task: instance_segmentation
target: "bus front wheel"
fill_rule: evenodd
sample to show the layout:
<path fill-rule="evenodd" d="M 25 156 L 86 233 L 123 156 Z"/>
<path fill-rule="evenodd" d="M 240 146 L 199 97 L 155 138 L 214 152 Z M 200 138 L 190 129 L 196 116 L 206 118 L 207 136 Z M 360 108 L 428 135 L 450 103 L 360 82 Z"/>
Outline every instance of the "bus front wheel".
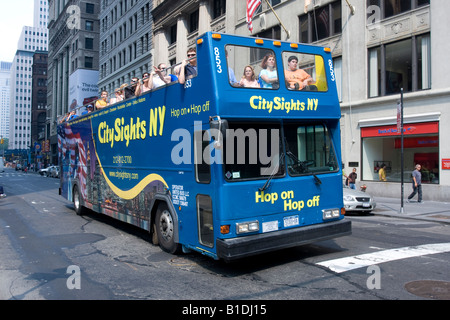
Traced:
<path fill-rule="evenodd" d="M 179 253 L 181 250 L 181 246 L 175 242 L 175 225 L 174 220 L 172 214 L 165 203 L 161 203 L 158 207 L 156 214 L 155 220 L 155 224 L 159 245 L 163 251 L 173 254 Z"/>

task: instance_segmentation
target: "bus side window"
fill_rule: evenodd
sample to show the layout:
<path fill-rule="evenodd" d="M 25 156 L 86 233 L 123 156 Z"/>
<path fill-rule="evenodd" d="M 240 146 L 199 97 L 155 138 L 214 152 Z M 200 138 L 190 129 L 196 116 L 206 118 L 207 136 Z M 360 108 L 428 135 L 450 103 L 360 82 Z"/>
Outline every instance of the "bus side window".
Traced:
<path fill-rule="evenodd" d="M 263 48 L 244 46 L 227 45 L 225 49 L 227 58 L 228 80 L 230 85 L 234 87 L 245 88 L 262 88 L 275 90 L 279 88 L 279 84 L 277 66 L 277 62 L 273 50 Z"/>
<path fill-rule="evenodd" d="M 291 52 L 285 51 L 283 54 L 283 64 L 285 67 L 284 71 L 286 88 L 290 90 L 309 91 L 317 91 L 324 92 L 328 90 L 325 67 L 323 58 L 319 55 L 305 54 L 300 54 L 296 52 Z"/>
<path fill-rule="evenodd" d="M 211 180 L 211 175 L 210 160 L 209 156 L 211 155 L 209 151 L 204 152 L 204 150 L 208 148 L 210 143 L 209 141 L 203 141 L 203 136 L 209 133 L 204 129 L 201 133 L 193 134 L 196 138 L 197 134 L 201 136 L 201 139 L 194 139 L 194 158 L 196 181 L 199 183 L 204 183 L 208 184 Z M 198 159 L 198 157 L 199 156 L 202 158 Z M 209 157 L 206 160 L 205 157 Z"/>

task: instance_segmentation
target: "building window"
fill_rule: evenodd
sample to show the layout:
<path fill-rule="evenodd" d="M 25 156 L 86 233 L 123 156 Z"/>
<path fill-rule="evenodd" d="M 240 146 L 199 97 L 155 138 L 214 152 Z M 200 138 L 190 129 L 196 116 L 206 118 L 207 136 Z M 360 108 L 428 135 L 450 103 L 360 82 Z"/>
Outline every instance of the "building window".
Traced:
<path fill-rule="evenodd" d="M 94 4 L 88 3 L 86 3 L 86 13 L 91 14 L 95 13 L 94 12 Z"/>
<path fill-rule="evenodd" d="M 189 33 L 190 33 L 194 32 L 198 30 L 199 22 L 199 10 L 197 10 L 190 14 L 189 19 Z"/>
<path fill-rule="evenodd" d="M 264 38 L 274 39 L 277 40 L 281 40 L 281 27 L 279 26 L 275 26 L 271 28 L 259 33 L 255 35 L 255 37 Z"/>
<path fill-rule="evenodd" d="M 431 47 L 429 34 L 425 34 L 396 42 L 369 49 L 368 57 L 369 61 L 369 97 L 373 97 L 382 96 L 400 93 L 402 87 L 405 92 L 412 92 L 431 88 L 431 55 L 430 51 Z"/>
<path fill-rule="evenodd" d="M 93 67 L 93 57 L 85 57 L 85 68 L 87 68 L 92 69 Z"/>
<path fill-rule="evenodd" d="M 176 42 L 177 38 L 177 24 L 175 24 L 170 27 L 170 31 L 169 44 L 172 44 Z"/>
<path fill-rule="evenodd" d="M 304 15 L 300 16 L 299 20 L 300 24 L 300 28 L 299 32 L 300 38 L 300 42 L 305 43 L 310 43 L 322 40 L 335 35 L 341 34 L 342 30 L 342 18 L 341 1 L 335 1 L 323 7 L 316 8 Z"/>
<path fill-rule="evenodd" d="M 226 0 L 214 0 L 213 7 L 213 19 L 215 19 L 225 14 L 226 12 Z"/>
<path fill-rule="evenodd" d="M 93 47 L 94 39 L 92 38 L 85 38 L 85 49 L 91 49 L 92 51 Z"/>
<path fill-rule="evenodd" d="M 92 21 L 86 20 L 85 23 L 85 30 L 88 31 L 94 31 L 94 22 Z"/>
<path fill-rule="evenodd" d="M 430 0 L 367 0 L 367 7 L 374 6 L 380 8 L 380 14 L 383 16 L 379 18 L 388 18 L 396 15 L 401 14 L 426 5 L 430 5 Z M 368 13 L 368 15 L 373 13 Z"/>

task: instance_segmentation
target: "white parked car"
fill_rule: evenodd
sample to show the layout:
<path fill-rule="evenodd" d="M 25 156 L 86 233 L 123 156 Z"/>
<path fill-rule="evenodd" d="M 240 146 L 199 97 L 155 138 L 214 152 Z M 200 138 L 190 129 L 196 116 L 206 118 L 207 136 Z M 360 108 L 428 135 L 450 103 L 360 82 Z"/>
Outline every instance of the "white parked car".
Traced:
<path fill-rule="evenodd" d="M 366 192 L 364 192 L 352 189 L 344 185 L 343 194 L 344 207 L 346 211 L 351 212 L 363 212 L 368 213 L 376 208 L 376 203 L 371 195 Z"/>
<path fill-rule="evenodd" d="M 48 172 L 48 176 L 50 176 L 55 178 L 59 178 L 60 176 L 59 167 L 57 166 L 53 166 Z"/>
<path fill-rule="evenodd" d="M 47 176 L 51 176 L 51 174 L 50 174 L 52 170 L 55 170 L 53 169 L 57 166 L 49 166 L 49 167 L 41 169 L 38 171 L 40 175 L 43 175 L 49 177 Z"/>

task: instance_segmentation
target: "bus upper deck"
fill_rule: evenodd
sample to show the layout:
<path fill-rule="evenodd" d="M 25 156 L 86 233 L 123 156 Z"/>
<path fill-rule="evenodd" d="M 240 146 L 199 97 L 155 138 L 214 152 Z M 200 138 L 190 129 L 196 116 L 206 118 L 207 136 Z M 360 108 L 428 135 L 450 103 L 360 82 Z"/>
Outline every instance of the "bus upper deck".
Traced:
<path fill-rule="evenodd" d="M 331 52 L 328 48 L 284 42 L 274 40 L 231 36 L 224 34 L 208 34 L 198 40 L 199 62 L 199 70 L 203 64 L 212 69 L 208 72 L 213 75 L 212 80 L 216 81 L 217 95 L 217 114 L 226 117 L 264 118 L 271 117 L 275 118 L 330 119 L 336 119 L 340 118 L 339 102 L 337 98 L 335 79 L 332 62 Z M 212 47 L 207 57 L 201 57 L 201 48 L 206 41 L 211 41 L 208 45 Z M 253 82 L 246 79 L 246 71 L 252 74 Z"/>

